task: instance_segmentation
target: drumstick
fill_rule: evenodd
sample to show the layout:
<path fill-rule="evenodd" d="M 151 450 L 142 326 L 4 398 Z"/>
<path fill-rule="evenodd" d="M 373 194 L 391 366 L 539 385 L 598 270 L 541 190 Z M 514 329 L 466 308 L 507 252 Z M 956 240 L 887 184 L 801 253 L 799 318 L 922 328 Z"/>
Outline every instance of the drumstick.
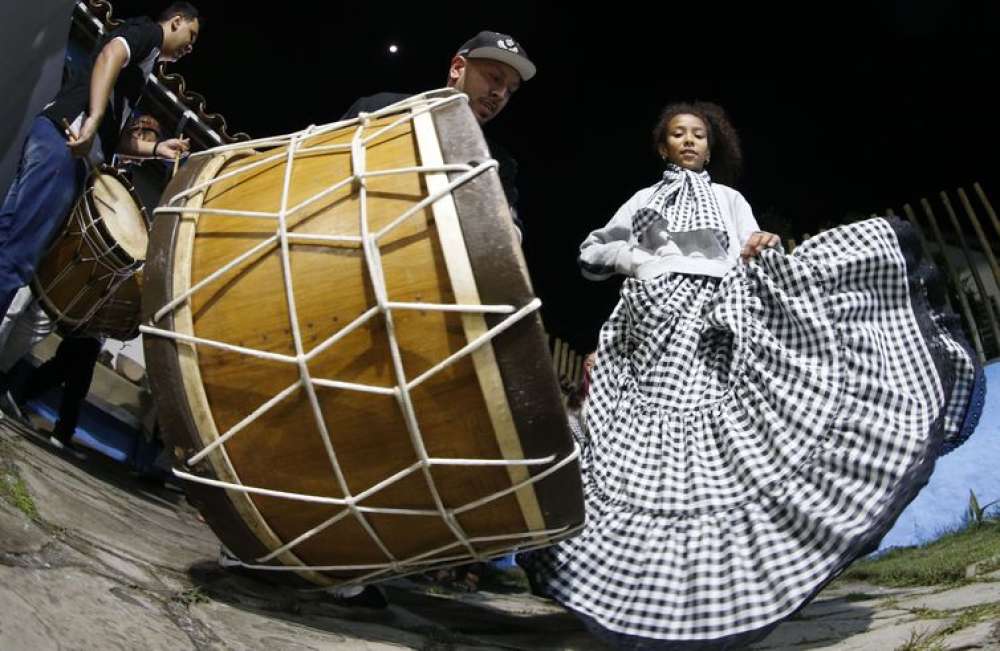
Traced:
<path fill-rule="evenodd" d="M 60 121 L 64 127 L 67 137 L 77 138 L 78 134 L 73 129 L 67 118 L 63 117 Z M 93 171 L 93 164 L 88 155 L 82 158 L 89 173 Z"/>
<path fill-rule="evenodd" d="M 174 137 L 179 139 L 183 137 L 184 129 L 189 118 L 191 114 L 190 110 L 186 110 L 182 115 L 176 127 Z"/>
<path fill-rule="evenodd" d="M 183 138 L 184 129 L 191 114 L 190 110 L 186 110 L 182 115 L 176 127 L 174 137 L 179 139 Z M 171 174 L 171 179 L 176 173 L 179 165 L 180 151 L 175 156 L 172 175 Z"/>

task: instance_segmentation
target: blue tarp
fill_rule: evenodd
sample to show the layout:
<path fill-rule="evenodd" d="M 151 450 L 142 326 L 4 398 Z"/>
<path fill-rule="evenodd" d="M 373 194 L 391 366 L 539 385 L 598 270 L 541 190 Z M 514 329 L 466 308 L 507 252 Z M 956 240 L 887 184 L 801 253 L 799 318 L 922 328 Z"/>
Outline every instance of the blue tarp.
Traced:
<path fill-rule="evenodd" d="M 986 401 L 979 424 L 968 440 L 954 451 L 938 459 L 933 473 L 927 484 L 900 516 L 894 526 L 882 540 L 879 552 L 894 547 L 920 545 L 930 542 L 943 534 L 957 529 L 965 524 L 970 492 L 974 492 L 981 505 L 1000 499 L 1000 362 L 994 362 L 985 367 L 987 386 Z"/>

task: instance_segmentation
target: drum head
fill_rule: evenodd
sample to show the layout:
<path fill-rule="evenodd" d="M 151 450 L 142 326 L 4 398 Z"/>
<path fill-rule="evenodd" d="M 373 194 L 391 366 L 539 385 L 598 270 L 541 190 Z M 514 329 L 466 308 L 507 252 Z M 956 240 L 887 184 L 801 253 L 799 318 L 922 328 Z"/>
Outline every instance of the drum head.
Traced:
<path fill-rule="evenodd" d="M 114 241 L 130 256 L 137 261 L 145 261 L 148 244 L 148 223 L 145 215 L 129 187 L 115 176 L 107 173 L 101 173 L 94 177 L 92 208 L 99 217 Z"/>

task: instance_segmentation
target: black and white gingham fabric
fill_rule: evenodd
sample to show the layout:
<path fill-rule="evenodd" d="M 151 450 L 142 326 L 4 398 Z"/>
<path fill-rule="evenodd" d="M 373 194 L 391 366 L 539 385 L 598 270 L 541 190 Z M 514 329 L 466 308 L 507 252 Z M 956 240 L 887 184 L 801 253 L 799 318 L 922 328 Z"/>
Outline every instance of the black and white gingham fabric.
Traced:
<path fill-rule="evenodd" d="M 724 250 L 728 245 L 727 230 L 707 171 L 695 172 L 670 163 L 663 175 L 663 180 L 645 205 L 632 217 L 632 231 L 640 236 L 655 222 L 659 229 L 672 233 L 707 230 L 716 234 Z M 659 227 L 660 219 L 664 224 Z"/>
<path fill-rule="evenodd" d="M 770 250 L 721 279 L 676 274 L 645 281 L 626 279 L 618 306 L 602 329 L 586 419 L 588 443 L 584 462 L 587 526 L 580 536 L 533 554 L 526 562 L 535 584 L 625 648 L 706 648 L 706 642 L 748 643 L 801 606 L 848 563 L 874 546 L 929 476 L 951 411 L 963 411 L 954 388 L 973 370 L 949 361 L 950 333 L 936 326 L 919 283 L 910 277 L 916 258 L 901 247 L 901 222 L 875 219 L 828 231 L 802 244 L 791 256 Z"/>
<path fill-rule="evenodd" d="M 965 441 L 975 429 L 984 404 L 986 383 L 982 368 L 976 363 L 977 358 L 962 329 L 959 317 L 950 307 L 947 300 L 947 287 L 939 270 L 925 260 L 918 268 L 915 277 L 925 289 L 931 309 L 932 321 L 940 333 L 940 340 L 944 346 L 948 364 L 953 367 L 954 385 L 951 398 L 945 413 L 945 438 L 942 445 L 942 455 L 951 452 Z"/>
<path fill-rule="evenodd" d="M 959 447 L 974 431 L 984 406 L 986 384 L 982 369 L 976 362 L 975 354 L 964 338 L 958 318 L 952 311 L 948 313 L 933 313 L 932 318 L 940 333 L 940 338 L 945 348 L 948 363 L 952 365 L 955 380 L 948 406 L 945 412 L 944 428 L 945 432 L 941 453 L 945 454 Z"/>

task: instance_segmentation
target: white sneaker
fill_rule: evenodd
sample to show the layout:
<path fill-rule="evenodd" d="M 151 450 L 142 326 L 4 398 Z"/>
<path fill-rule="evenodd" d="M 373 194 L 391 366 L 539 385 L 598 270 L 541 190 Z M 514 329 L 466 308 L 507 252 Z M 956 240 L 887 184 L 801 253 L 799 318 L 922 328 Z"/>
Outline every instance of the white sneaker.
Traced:
<path fill-rule="evenodd" d="M 50 444 L 56 448 L 69 454 L 79 460 L 83 460 L 86 459 L 86 454 L 71 443 L 69 446 L 65 444 L 54 435 L 50 435 L 49 440 Z"/>

